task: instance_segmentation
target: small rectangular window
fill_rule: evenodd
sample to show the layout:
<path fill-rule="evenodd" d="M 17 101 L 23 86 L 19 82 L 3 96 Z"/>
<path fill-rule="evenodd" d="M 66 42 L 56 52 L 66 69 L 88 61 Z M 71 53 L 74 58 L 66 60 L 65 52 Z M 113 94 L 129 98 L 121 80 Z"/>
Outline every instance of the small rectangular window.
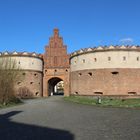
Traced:
<path fill-rule="evenodd" d="M 123 61 L 127 60 L 126 59 L 125 55 L 123 58 Z"/>
<path fill-rule="evenodd" d="M 94 58 L 94 62 L 98 61 L 97 60 L 97 58 Z"/>
<path fill-rule="evenodd" d="M 111 57 L 108 57 L 108 61 L 111 61 Z"/>
<path fill-rule="evenodd" d="M 139 61 L 139 57 L 137 57 L 137 61 Z"/>
<path fill-rule="evenodd" d="M 83 59 L 82 62 L 85 63 L 85 59 Z"/>

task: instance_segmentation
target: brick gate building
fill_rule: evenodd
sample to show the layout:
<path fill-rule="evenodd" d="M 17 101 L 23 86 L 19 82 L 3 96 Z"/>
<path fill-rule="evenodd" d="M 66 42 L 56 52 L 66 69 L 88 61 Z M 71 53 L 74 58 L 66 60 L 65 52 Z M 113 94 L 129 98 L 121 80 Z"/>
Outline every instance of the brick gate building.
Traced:
<path fill-rule="evenodd" d="M 21 71 L 21 77 L 23 77 L 23 80 L 16 83 L 17 94 L 25 94 L 25 97 L 29 95 L 31 96 L 38 97 L 42 96 L 46 97 L 54 94 L 56 85 L 62 80 L 64 84 L 64 96 L 74 95 L 85 96 L 110 96 L 136 97 L 140 97 L 140 46 L 102 46 L 90 48 L 83 49 L 74 52 L 69 55 L 67 52 L 67 46 L 64 45 L 62 37 L 59 36 L 59 30 L 54 28 L 54 33 L 52 37 L 50 37 L 49 42 L 47 46 L 45 46 L 45 53 L 43 54 L 29 53 L 25 52 L 19 53 L 15 52 L 11 53 L 7 52 L 0 53 L 0 62 L 11 59 L 17 62 L 17 66 Z"/>
<path fill-rule="evenodd" d="M 49 40 L 49 46 L 48 44 L 45 48 L 45 52 L 43 57 L 44 63 L 44 69 L 43 74 L 44 72 L 43 83 L 43 96 L 48 96 L 54 93 L 54 88 L 55 86 L 58 82 L 63 81 L 64 83 L 64 95 L 67 96 L 69 95 L 69 85 L 70 87 L 69 80 L 69 70 L 70 66 L 69 61 L 69 55 L 67 53 L 67 46 L 63 45 L 63 38 L 59 36 L 59 31 L 58 29 L 54 29 L 54 34 Z"/>

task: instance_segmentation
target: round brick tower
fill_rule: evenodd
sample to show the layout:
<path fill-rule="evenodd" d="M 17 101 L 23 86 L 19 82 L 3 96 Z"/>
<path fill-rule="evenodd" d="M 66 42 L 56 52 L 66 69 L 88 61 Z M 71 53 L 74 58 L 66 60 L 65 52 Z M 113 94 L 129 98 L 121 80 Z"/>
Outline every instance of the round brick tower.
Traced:
<path fill-rule="evenodd" d="M 71 66 L 70 64 L 71 72 L 70 82 L 71 84 L 71 94 L 80 95 L 84 95 L 105 96 L 121 96 L 132 97 L 136 97 L 140 96 L 140 47 L 136 46 L 108 46 L 110 47 L 105 47 L 91 48 L 80 50 L 71 54 L 70 60 Z"/>
<path fill-rule="evenodd" d="M 0 53 L 0 61 L 7 60 L 7 61 L 12 60 L 15 62 L 16 62 L 16 67 L 14 68 L 15 70 L 18 69 L 20 70 L 20 78 L 17 82 L 16 80 L 15 86 L 17 93 L 18 94 L 22 96 L 29 97 L 27 96 L 34 97 L 39 97 L 43 95 L 42 85 L 43 79 L 42 73 L 43 69 L 43 62 L 42 55 L 41 55 L 34 53 L 29 53 L 25 52 L 21 53 L 13 52 L 14 53 L 5 52 L 4 53 Z"/>

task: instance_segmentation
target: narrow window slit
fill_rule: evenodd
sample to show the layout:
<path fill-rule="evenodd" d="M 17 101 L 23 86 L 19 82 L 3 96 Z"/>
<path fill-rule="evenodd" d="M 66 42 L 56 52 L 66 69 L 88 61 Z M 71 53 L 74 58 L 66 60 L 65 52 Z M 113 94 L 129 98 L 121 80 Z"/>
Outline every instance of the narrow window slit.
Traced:
<path fill-rule="evenodd" d="M 115 71 L 114 72 L 110 72 L 114 75 L 116 75 L 120 73 L 116 71 Z"/>
<path fill-rule="evenodd" d="M 94 94 L 97 94 L 102 95 L 104 93 L 102 92 L 94 92 Z"/>

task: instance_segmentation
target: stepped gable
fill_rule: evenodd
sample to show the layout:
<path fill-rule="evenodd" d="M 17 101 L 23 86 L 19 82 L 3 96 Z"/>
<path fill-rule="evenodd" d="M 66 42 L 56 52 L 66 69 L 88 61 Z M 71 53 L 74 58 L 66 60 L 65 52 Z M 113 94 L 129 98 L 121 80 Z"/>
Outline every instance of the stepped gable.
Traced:
<path fill-rule="evenodd" d="M 44 67 L 47 68 L 62 67 L 69 67 L 69 55 L 67 53 L 67 46 L 63 44 L 63 38 L 59 36 L 59 31 L 58 29 L 54 29 L 53 34 L 53 36 L 49 38 L 49 45 L 45 46 L 45 52 L 43 58 L 44 56 Z"/>

